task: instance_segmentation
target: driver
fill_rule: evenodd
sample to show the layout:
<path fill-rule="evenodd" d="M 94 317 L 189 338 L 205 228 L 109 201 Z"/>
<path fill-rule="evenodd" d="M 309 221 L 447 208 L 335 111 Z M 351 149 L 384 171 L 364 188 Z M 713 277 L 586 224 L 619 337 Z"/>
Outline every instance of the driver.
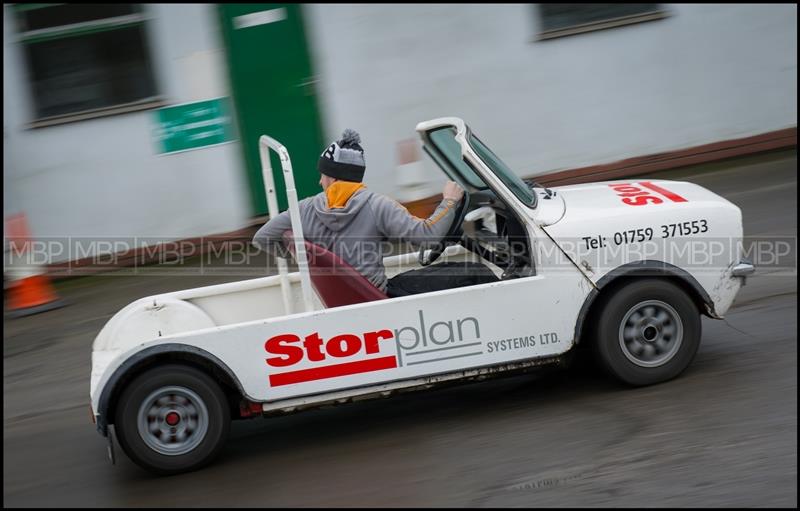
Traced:
<path fill-rule="evenodd" d="M 327 147 L 318 160 L 318 169 L 321 174 L 320 184 L 324 191 L 299 202 L 300 214 L 304 236 L 308 241 L 326 248 L 343 259 L 375 286 L 392 297 L 495 281 L 494 273 L 479 263 L 456 263 L 458 271 L 442 271 L 447 264 L 440 264 L 386 278 L 380 241 L 387 240 L 408 242 L 414 245 L 437 241 L 446 235 L 455 217 L 455 206 L 463 196 L 463 191 L 455 182 L 448 182 L 444 185 L 442 201 L 428 219 L 415 218 L 399 203 L 385 196 L 369 191 L 362 182 L 366 166 L 359 134 L 353 130 L 346 129 L 339 140 Z M 253 243 L 262 250 L 272 250 L 281 255 L 285 255 L 282 243 L 283 232 L 292 228 L 288 210 L 267 221 L 254 236 Z M 478 270 L 472 269 L 473 265 L 481 266 Z"/>

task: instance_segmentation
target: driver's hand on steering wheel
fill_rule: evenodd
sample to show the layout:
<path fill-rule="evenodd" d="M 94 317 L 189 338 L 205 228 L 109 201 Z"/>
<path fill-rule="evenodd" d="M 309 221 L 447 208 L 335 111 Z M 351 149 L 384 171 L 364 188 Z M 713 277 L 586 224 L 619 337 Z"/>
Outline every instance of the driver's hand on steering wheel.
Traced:
<path fill-rule="evenodd" d="M 452 181 L 447 181 L 444 186 L 443 193 L 443 198 L 447 200 L 451 200 L 456 203 L 462 198 L 464 194 L 464 190 L 456 183 Z"/>

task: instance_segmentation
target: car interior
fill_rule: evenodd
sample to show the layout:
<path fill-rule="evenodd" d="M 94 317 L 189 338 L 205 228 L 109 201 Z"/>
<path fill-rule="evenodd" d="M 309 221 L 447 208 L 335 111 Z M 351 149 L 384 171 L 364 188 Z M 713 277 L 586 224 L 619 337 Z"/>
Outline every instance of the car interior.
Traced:
<path fill-rule="evenodd" d="M 453 147 L 452 129 L 446 128 L 435 131 L 445 131 L 441 135 L 429 137 L 423 149 L 446 174 L 466 191 L 456 207 L 456 215 L 446 234 L 441 239 L 419 248 L 418 262 L 421 268 L 436 263 L 449 245 L 459 244 L 479 257 L 483 265 L 487 262 L 500 271 L 496 278 L 503 280 L 535 276 L 535 267 L 526 230 L 511 208 L 495 194 L 468 162 L 461 157 L 460 147 Z M 328 308 L 389 298 L 341 258 L 323 247 L 305 240 L 305 244 L 312 285 L 323 304 Z M 295 256 L 295 248 L 292 242 L 292 231 L 285 231 L 284 242 L 286 248 Z M 482 213 L 471 220 L 466 220 L 468 213 L 478 211 Z M 532 190 L 535 183 L 526 181 L 524 185 Z"/>
<path fill-rule="evenodd" d="M 458 205 L 456 217 L 448 232 L 439 245 L 432 250 L 428 260 L 424 261 L 420 251 L 420 265 L 432 264 L 447 244 L 459 244 L 502 270 L 502 274 L 497 276 L 502 280 L 525 277 L 535 275 L 535 267 L 526 230 L 514 212 L 490 187 L 468 161 L 462 158 L 460 145 L 455 141 L 453 128 L 446 127 L 430 131 L 424 138 L 424 151 L 450 179 L 458 183 L 465 191 L 464 196 Z M 504 165 L 481 141 L 469 133 L 480 147 L 484 161 L 490 160 L 497 165 Z M 509 188 L 523 186 L 532 197 L 535 205 L 534 182 L 515 178 L 513 183 L 507 182 Z M 487 213 L 471 221 L 465 221 L 469 213 L 481 209 Z M 505 181 L 502 174 L 497 175 Z"/>

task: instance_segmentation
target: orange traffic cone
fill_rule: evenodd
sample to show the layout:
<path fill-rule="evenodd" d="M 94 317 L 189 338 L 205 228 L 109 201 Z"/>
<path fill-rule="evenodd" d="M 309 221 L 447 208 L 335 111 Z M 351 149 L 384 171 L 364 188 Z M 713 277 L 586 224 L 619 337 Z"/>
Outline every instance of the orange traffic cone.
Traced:
<path fill-rule="evenodd" d="M 19 214 L 6 218 L 7 248 L 6 266 L 4 272 L 10 281 L 7 290 L 7 307 L 12 317 L 25 316 L 42 312 L 63 306 L 64 302 L 59 299 L 55 291 L 41 265 L 27 263 L 24 257 L 30 248 L 30 237 L 24 214 Z"/>

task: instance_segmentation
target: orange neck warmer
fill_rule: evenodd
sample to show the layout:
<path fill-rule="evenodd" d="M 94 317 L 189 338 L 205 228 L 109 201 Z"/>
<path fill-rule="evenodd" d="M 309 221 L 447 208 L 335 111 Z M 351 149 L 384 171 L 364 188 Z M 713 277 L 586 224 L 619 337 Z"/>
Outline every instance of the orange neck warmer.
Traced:
<path fill-rule="evenodd" d="M 331 209 L 340 209 L 346 207 L 347 202 L 354 193 L 360 189 L 366 186 L 362 183 L 342 181 L 337 181 L 330 185 L 325 192 L 328 200 L 328 207 Z"/>

